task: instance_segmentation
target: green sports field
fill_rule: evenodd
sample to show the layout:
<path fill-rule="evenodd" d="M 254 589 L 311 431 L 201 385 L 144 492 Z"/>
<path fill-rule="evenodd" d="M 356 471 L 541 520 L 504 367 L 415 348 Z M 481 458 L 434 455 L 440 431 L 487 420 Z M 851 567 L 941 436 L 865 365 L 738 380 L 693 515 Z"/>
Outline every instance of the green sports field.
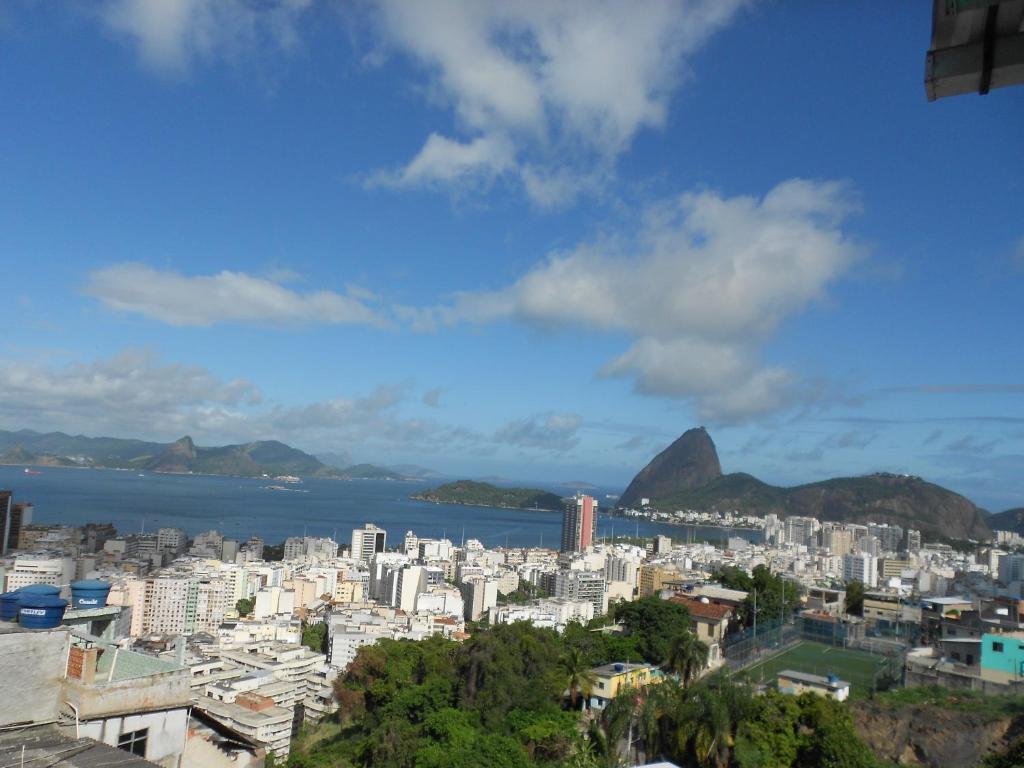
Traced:
<path fill-rule="evenodd" d="M 778 672 L 788 670 L 820 675 L 836 674 L 840 679 L 851 682 L 851 695 L 856 696 L 866 695 L 871 689 L 876 676 L 885 668 L 888 660 L 884 657 L 860 651 L 842 649 L 809 641 L 802 641 L 776 655 L 754 664 L 744 670 L 752 682 L 757 683 L 774 681 Z"/>

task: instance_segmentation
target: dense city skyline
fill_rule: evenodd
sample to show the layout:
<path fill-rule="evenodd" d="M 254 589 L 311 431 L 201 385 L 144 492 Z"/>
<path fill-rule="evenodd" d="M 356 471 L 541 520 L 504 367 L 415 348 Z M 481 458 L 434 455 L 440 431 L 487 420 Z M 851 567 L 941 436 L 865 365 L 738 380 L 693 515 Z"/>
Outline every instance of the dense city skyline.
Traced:
<path fill-rule="evenodd" d="M 721 448 L 723 466 L 784 485 L 880 470 L 923 475 L 996 512 L 1024 502 L 1024 362 L 1019 354 L 1024 231 L 1018 216 L 1020 89 L 927 103 L 922 82 L 930 9 L 860 3 L 827 6 L 733 2 L 653 3 L 643 15 L 614 6 L 452 4 L 421 14 L 414 5 L 384 2 L 343 10 L 315 2 L 153 4 L 135 0 L 80 9 L 15 2 L 0 11 L 5 119 L 0 131 L 0 246 L 8 308 L 0 322 L 0 426 L 171 441 L 187 433 L 203 446 L 277 438 L 311 453 L 334 452 L 383 464 L 417 463 L 451 474 L 624 484 L 658 451 L 691 426 L 706 424 Z"/>

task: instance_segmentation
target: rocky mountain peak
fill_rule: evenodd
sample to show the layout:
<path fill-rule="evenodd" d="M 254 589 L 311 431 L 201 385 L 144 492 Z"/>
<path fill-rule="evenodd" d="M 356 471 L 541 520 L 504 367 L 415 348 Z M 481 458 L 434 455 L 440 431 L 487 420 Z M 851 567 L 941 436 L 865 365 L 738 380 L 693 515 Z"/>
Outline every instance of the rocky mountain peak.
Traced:
<path fill-rule="evenodd" d="M 667 448 L 656 456 L 634 479 L 618 501 L 620 505 L 626 507 L 638 505 L 642 498 L 662 498 L 682 490 L 690 490 L 700 488 L 723 474 L 714 442 L 704 427 L 696 427 L 688 430 Z"/>

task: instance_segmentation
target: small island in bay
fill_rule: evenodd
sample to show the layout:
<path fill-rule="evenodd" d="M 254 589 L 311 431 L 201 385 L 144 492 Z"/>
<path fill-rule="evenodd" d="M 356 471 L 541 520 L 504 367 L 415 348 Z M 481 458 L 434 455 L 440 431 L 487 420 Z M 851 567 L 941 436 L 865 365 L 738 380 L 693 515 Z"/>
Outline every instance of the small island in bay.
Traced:
<path fill-rule="evenodd" d="M 409 498 L 437 503 L 446 503 L 473 506 L 550 511 L 560 511 L 563 506 L 562 498 L 556 494 L 538 489 L 499 487 L 488 483 L 465 480 L 459 480 L 412 494 Z"/>

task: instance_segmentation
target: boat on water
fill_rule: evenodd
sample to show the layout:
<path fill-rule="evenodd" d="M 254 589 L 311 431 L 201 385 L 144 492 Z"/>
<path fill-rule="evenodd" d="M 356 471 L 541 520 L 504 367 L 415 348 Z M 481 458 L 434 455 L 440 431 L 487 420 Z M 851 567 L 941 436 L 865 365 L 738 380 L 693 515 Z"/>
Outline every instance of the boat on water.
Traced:
<path fill-rule="evenodd" d="M 43 473 L 39 470 L 37 470 L 29 468 L 25 468 L 24 470 L 24 474 L 29 475 L 39 475 Z"/>

